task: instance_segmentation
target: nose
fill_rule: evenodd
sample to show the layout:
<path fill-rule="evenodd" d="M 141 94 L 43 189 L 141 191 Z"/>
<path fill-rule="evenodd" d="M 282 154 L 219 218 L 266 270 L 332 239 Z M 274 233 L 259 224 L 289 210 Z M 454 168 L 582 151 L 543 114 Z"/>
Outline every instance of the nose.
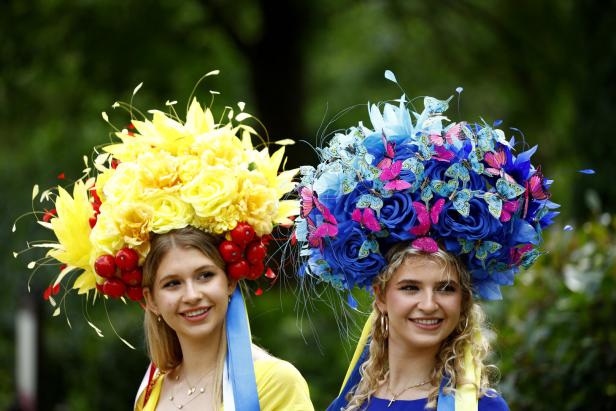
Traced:
<path fill-rule="evenodd" d="M 189 304 L 198 302 L 201 298 L 202 297 L 201 293 L 194 283 L 195 282 L 189 281 L 185 282 L 185 287 L 183 295 L 183 300 L 185 303 L 189 303 Z"/>
<path fill-rule="evenodd" d="M 435 296 L 432 290 L 427 290 L 421 294 L 419 303 L 418 304 L 418 308 L 423 311 L 428 313 L 436 311 L 438 309 L 438 305 L 436 301 Z"/>

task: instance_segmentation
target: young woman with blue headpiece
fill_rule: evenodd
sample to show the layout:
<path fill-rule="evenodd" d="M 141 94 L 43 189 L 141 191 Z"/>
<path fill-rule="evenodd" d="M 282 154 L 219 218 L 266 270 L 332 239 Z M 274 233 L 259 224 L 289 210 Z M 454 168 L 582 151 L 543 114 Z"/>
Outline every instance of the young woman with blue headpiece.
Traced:
<path fill-rule="evenodd" d="M 301 198 L 301 212 L 296 221 L 295 233 L 304 259 L 300 274 L 303 278 L 326 282 L 352 299 L 351 291 L 356 287 L 370 290 L 374 297 L 372 313 L 367 321 L 340 393 L 329 407 L 330 411 L 373 410 L 508 410 L 507 404 L 491 386 L 494 367 L 484 364 L 491 348 L 484 332 L 484 315 L 475 298 L 501 299 L 500 286 L 513 284 L 515 274 L 522 268 L 528 268 L 540 254 L 541 230 L 552 223 L 557 205 L 549 200 L 550 181 L 529 161 L 536 148 L 517 153 L 515 139 L 506 139 L 504 131 L 486 123 L 451 122 L 444 114 L 451 99 L 444 101 L 425 96 L 423 112 L 414 112 L 412 104 L 404 96 L 396 103 L 369 107 L 372 128 L 360 124 L 332 137 L 328 145 L 320 149 L 322 161 L 315 167 L 303 167 L 299 191 Z M 386 77 L 395 82 L 392 72 L 386 72 Z"/>
<path fill-rule="evenodd" d="M 169 102 L 169 114 L 152 109 L 152 119 L 132 117 L 138 111 L 126 104 L 131 117 L 128 127 L 117 132 L 118 141 L 95 151 L 94 162 L 74 184 L 72 194 L 61 188 L 43 193 L 42 198 L 53 202 L 53 210 L 45 213 L 40 223 L 54 232 L 58 243 L 47 242 L 48 256 L 65 265 L 45 296 L 55 306 L 54 296 L 62 282 L 75 278 L 65 289 L 73 289 L 88 299 L 107 298 L 137 301 L 145 308 L 146 341 L 152 362 L 137 393 L 134 409 L 145 411 L 179 409 L 219 410 L 312 410 L 307 384 L 298 371 L 289 363 L 274 357 L 252 343 L 246 310 L 239 282 L 263 280 L 266 287 L 276 276 L 269 267 L 268 246 L 275 228 L 289 225 L 298 208 L 297 201 L 282 199 L 294 187 L 295 170 L 278 172 L 284 158 L 284 146 L 270 156 L 265 141 L 253 148 L 254 130 L 242 121 L 250 117 L 239 102 L 237 113 L 227 107 L 218 123 L 209 108 L 202 107 L 195 98 L 187 109 L 186 121 L 180 120 Z"/>

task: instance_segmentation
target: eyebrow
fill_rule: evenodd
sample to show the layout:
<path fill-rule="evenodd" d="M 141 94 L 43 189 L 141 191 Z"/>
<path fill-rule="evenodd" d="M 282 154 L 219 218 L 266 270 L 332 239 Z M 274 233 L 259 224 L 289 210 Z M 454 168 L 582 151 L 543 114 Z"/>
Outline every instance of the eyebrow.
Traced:
<path fill-rule="evenodd" d="M 193 270 L 193 274 L 199 273 L 208 270 L 215 271 L 213 270 L 219 269 L 219 267 L 213 264 L 205 264 L 200 266 L 199 266 Z M 168 274 L 163 274 L 157 283 L 161 284 L 172 279 L 175 279 L 176 277 L 180 277 L 180 275 L 173 273 L 166 273 Z"/>
<path fill-rule="evenodd" d="M 401 279 L 403 280 L 399 280 L 396 284 L 397 286 L 410 284 L 411 285 L 418 285 L 422 284 L 422 282 L 418 280 L 410 279 Z M 445 280 L 437 282 L 436 285 L 437 287 L 451 284 L 452 285 L 459 286 L 458 282 L 453 279 L 449 279 L 451 280 Z"/>

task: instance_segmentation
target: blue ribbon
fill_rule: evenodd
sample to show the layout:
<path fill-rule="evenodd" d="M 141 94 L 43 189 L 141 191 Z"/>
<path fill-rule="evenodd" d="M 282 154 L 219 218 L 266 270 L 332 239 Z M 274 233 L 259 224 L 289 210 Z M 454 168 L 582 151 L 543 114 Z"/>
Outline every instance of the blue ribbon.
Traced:
<path fill-rule="evenodd" d="M 260 411 L 260 407 L 259 403 L 251 349 L 251 340 L 247 314 L 243 298 L 238 285 L 232 295 L 228 308 L 226 319 L 227 345 L 227 359 L 229 376 L 233 390 L 234 402 L 237 410 L 256 411 Z"/>
<path fill-rule="evenodd" d="M 345 385 L 337 398 L 331 403 L 327 409 L 327 411 L 339 411 L 346 406 L 348 402 L 345 398 L 351 389 L 357 385 L 361 380 L 360 366 L 367 360 L 369 353 L 369 344 L 370 343 L 366 344 L 362 353 L 354 367 Z"/>
<path fill-rule="evenodd" d="M 443 393 L 443 387 L 448 383 L 448 377 L 443 377 L 439 388 L 439 392 L 437 406 L 437 411 L 455 411 L 455 395 L 451 393 L 447 394 Z"/>

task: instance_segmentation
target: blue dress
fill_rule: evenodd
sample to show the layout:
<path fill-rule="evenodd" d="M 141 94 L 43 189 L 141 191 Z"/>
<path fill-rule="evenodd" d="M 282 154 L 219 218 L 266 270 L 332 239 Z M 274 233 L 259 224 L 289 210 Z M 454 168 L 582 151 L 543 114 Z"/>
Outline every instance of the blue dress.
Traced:
<path fill-rule="evenodd" d="M 425 407 L 427 403 L 427 398 L 412 400 L 397 400 L 390 405 L 389 409 L 387 406 L 391 400 L 372 397 L 368 407 L 363 410 L 368 411 L 425 411 Z M 507 404 L 501 396 L 491 397 L 484 396 L 479 399 L 478 408 L 479 411 L 509 411 L 509 408 Z"/>

